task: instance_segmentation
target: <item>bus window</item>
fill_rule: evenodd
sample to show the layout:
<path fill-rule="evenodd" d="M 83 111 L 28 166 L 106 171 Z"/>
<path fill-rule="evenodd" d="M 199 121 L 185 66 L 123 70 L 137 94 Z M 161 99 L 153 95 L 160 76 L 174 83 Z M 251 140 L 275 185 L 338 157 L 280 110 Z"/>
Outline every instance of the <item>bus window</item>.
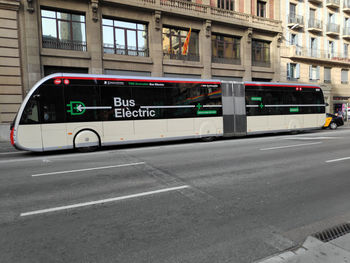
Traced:
<path fill-rule="evenodd" d="M 76 122 L 95 121 L 99 121 L 98 113 L 99 115 L 100 98 L 99 91 L 99 87 L 94 85 L 86 85 L 73 84 L 65 86 L 65 103 L 66 109 L 65 111 L 67 115 L 67 122 Z"/>
<path fill-rule="evenodd" d="M 40 88 L 40 115 L 42 123 L 60 123 L 65 122 L 64 112 L 63 90 L 61 85 L 42 85 Z"/>
<path fill-rule="evenodd" d="M 122 117 L 123 113 L 122 115 L 121 109 L 131 109 L 130 103 L 127 103 L 134 99 L 131 94 L 131 88 L 125 85 L 121 85 L 123 82 L 115 85 L 112 84 L 108 85 L 100 85 L 101 99 L 101 105 L 109 107 L 110 105 L 111 109 L 103 109 L 99 110 L 100 120 L 104 121 L 123 120 L 129 120 L 133 118 Z"/>
<path fill-rule="evenodd" d="M 34 94 L 29 100 L 26 105 L 20 121 L 20 124 L 38 124 L 39 122 L 38 105 L 37 94 Z"/>
<path fill-rule="evenodd" d="M 157 87 L 143 86 L 137 87 L 139 86 L 135 86 L 133 87 L 132 88 L 132 95 L 135 100 L 135 104 L 136 108 L 146 106 L 153 106 L 156 108 L 152 108 L 152 114 L 145 114 L 145 119 L 160 119 L 165 118 L 164 112 L 168 109 L 162 108 L 160 107 L 163 106 L 167 106 L 165 103 L 165 98 L 164 87 Z"/>

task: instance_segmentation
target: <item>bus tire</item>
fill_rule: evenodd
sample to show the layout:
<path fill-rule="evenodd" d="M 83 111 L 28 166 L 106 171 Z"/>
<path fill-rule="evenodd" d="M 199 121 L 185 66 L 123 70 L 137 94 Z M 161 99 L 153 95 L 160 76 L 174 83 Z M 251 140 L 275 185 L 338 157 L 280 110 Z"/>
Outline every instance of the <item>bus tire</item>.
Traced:
<path fill-rule="evenodd" d="M 97 150 L 101 145 L 100 141 L 100 137 L 98 135 L 95 131 L 86 129 L 87 130 L 82 130 L 78 132 L 75 136 L 74 141 L 74 149 L 76 149 L 81 152 L 88 152 Z"/>
<path fill-rule="evenodd" d="M 337 129 L 337 124 L 333 122 L 329 125 L 330 129 L 334 130 Z"/>
<path fill-rule="evenodd" d="M 215 137 L 213 136 L 209 136 L 207 137 L 203 137 L 200 139 L 204 142 L 209 142 L 214 141 Z"/>

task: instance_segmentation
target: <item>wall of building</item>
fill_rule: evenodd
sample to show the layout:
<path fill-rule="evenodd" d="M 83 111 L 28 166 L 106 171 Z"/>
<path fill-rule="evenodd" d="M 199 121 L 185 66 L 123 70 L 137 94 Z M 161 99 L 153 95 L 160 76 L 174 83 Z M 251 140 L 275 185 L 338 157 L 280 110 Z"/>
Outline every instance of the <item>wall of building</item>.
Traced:
<path fill-rule="evenodd" d="M 14 116 L 17 111 L 22 100 L 22 84 L 21 69 L 20 52 L 19 33 L 18 12 L 20 5 L 19 1 L 11 0 L 0 0 L 0 123 L 8 123 L 13 121 Z"/>
<path fill-rule="evenodd" d="M 345 1 L 341 0 L 334 6 L 323 0 L 304 1 L 291 0 L 281 1 L 281 6 L 280 10 L 283 28 L 283 40 L 281 59 L 281 81 L 290 81 L 295 82 L 317 84 L 321 86 L 324 92 L 326 98 L 326 102 L 331 105 L 327 109 L 328 112 L 334 112 L 333 104 L 340 102 L 336 97 L 349 98 L 341 102 L 350 102 L 350 91 L 349 84 L 341 82 L 341 69 L 350 69 L 350 61 L 348 57 L 349 50 L 344 50 L 344 44 L 350 44 L 349 39 L 343 32 L 345 19 L 350 18 L 350 14 L 344 6 Z M 292 63 L 299 64 L 300 70 L 299 75 L 297 79 L 288 79 L 287 72 L 287 63 Z M 322 25 L 315 30 L 315 26 L 309 25 L 310 15 L 310 9 L 315 9 L 315 19 Z M 329 19 L 329 14 L 335 14 L 333 23 L 339 26 L 338 32 L 332 32 L 328 29 Z M 319 67 L 319 74 L 318 78 L 314 80 L 310 80 L 310 66 Z M 291 15 L 290 4 L 296 5 L 296 12 L 295 14 L 298 18 L 294 21 L 288 20 Z M 331 68 L 331 80 L 325 79 L 325 68 Z M 317 42 L 317 46 L 312 52 L 311 43 L 311 38 L 315 38 Z M 296 44 L 292 44 L 291 34 L 297 35 L 298 40 Z M 335 43 L 333 53 L 329 46 L 329 41 Z M 310 54 L 315 51 L 314 55 Z"/>

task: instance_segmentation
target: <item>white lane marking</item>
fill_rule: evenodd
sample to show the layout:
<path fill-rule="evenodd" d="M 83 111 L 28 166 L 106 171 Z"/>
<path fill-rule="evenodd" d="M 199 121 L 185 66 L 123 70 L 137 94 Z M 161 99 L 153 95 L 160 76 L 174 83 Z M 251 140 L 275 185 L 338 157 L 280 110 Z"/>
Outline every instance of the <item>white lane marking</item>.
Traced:
<path fill-rule="evenodd" d="M 135 194 L 106 199 L 81 203 L 70 205 L 51 208 L 46 209 L 38 210 L 22 213 L 19 215 L 22 216 L 22 217 L 32 215 L 48 213 L 57 211 L 70 209 L 83 207 L 112 202 L 124 200 L 134 198 L 146 196 L 156 194 L 173 191 L 188 188 L 191 186 L 187 185 L 183 185 L 176 187 L 168 188 L 157 190 L 146 192 Z"/>
<path fill-rule="evenodd" d="M 37 174 L 32 175 L 32 177 L 44 176 L 49 175 L 63 174 L 67 173 L 71 173 L 87 171 L 97 170 L 106 169 L 117 168 L 121 167 L 134 166 L 138 165 L 145 164 L 145 162 L 139 162 L 137 163 L 123 164 L 111 166 L 98 167 L 82 169 L 73 170 L 61 171 L 47 173 Z"/>
<path fill-rule="evenodd" d="M 314 143 L 299 144 L 293 145 L 282 146 L 267 148 L 265 148 L 259 149 L 263 151 L 270 150 L 280 149 L 287 148 L 298 147 L 311 145 L 320 144 L 323 142 L 316 142 Z"/>
<path fill-rule="evenodd" d="M 41 161 L 45 159 L 60 159 L 77 157 L 94 156 L 92 155 L 107 154 L 112 153 L 112 151 L 103 151 L 99 152 L 83 153 L 62 154 L 53 155 L 51 156 L 35 157 L 21 158 L 17 159 L 1 160 L 0 163 L 12 163 L 16 162 L 33 161 Z"/>
<path fill-rule="evenodd" d="M 326 163 L 338 162 L 339 161 L 349 160 L 350 158 L 350 157 L 346 157 L 342 158 L 330 160 L 327 160 Z"/>

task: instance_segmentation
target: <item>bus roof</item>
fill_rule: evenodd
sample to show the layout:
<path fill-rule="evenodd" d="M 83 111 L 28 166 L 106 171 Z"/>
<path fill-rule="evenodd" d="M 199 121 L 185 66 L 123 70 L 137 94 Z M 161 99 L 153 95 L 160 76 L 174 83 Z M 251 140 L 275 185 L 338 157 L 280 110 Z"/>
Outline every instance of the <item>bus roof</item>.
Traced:
<path fill-rule="evenodd" d="M 110 75 L 100 74 L 93 74 L 71 73 L 56 73 L 48 76 L 44 79 L 46 80 L 54 78 L 62 78 L 79 79 L 114 80 L 133 81 L 137 80 L 142 81 L 147 81 L 170 82 L 195 83 L 212 83 L 219 84 L 223 82 L 231 82 L 231 81 L 225 81 L 217 79 L 213 79 L 179 78 L 153 77 L 141 76 Z M 320 86 L 313 84 L 290 83 L 270 82 L 254 82 L 250 81 L 242 82 L 233 81 L 232 82 L 243 83 L 249 86 L 272 86 L 270 87 L 276 86 L 293 87 L 316 88 L 320 88 Z"/>
<path fill-rule="evenodd" d="M 114 75 L 92 74 L 86 74 L 64 73 L 56 73 L 48 76 L 46 76 L 50 78 L 48 79 L 57 78 L 82 79 L 101 80 L 114 80 L 133 81 L 137 80 L 142 81 L 147 81 L 168 82 L 172 82 L 193 83 L 211 83 L 220 84 L 220 80 L 207 79 L 183 78 L 170 78 L 160 77 L 128 76 Z"/>
<path fill-rule="evenodd" d="M 289 83 L 271 82 L 245 82 L 244 81 L 245 85 L 252 86 L 262 86 L 269 87 L 267 86 L 273 87 L 277 86 L 290 87 L 296 87 L 313 88 L 320 88 L 320 86 L 313 84 L 309 84 L 293 83 Z"/>

